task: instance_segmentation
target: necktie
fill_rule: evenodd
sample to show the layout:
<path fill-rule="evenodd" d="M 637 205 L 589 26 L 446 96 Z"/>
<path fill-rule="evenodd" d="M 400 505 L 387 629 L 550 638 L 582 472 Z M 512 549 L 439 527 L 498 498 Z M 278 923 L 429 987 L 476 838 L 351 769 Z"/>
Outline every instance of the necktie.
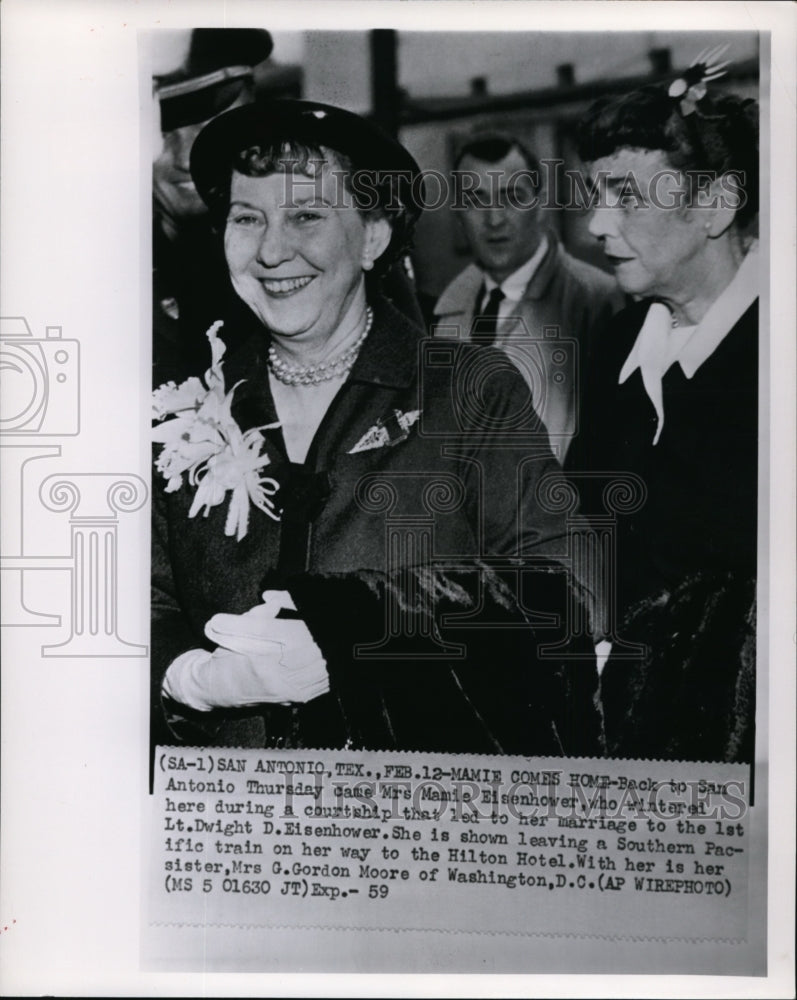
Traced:
<path fill-rule="evenodd" d="M 474 339 L 481 344 L 490 345 L 495 342 L 498 316 L 500 304 L 505 297 L 500 287 L 496 286 L 490 293 L 482 312 L 476 316 L 474 327 Z"/>

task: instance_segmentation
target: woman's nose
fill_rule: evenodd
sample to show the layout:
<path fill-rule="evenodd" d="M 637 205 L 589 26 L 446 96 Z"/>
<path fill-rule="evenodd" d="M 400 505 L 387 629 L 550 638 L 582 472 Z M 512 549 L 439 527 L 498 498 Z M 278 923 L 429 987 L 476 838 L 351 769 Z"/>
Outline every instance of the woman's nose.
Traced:
<path fill-rule="evenodd" d="M 259 263 L 266 267 L 274 267 L 293 256 L 294 252 L 283 224 L 278 218 L 267 223 L 258 247 L 257 258 Z"/>
<path fill-rule="evenodd" d="M 614 231 L 614 214 L 612 209 L 605 207 L 599 207 L 594 209 L 588 223 L 588 231 L 595 238 L 600 239 L 609 235 Z"/>

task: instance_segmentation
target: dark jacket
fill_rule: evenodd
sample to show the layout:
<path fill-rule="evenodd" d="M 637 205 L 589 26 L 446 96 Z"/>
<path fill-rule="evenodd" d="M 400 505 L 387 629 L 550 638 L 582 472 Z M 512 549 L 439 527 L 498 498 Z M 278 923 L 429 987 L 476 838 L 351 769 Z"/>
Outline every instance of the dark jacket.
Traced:
<path fill-rule="evenodd" d="M 565 469 L 580 492 L 583 512 L 592 518 L 606 517 L 606 487 L 611 479 L 630 473 L 642 484 L 640 500 L 615 513 L 617 643 L 601 680 L 608 752 L 615 756 L 699 759 L 752 760 L 753 749 L 758 461 L 758 310 L 755 302 L 689 380 L 676 362 L 662 380 L 665 420 L 659 443 L 652 445 L 657 419 L 637 368 L 623 384 L 618 384 L 619 373 L 635 341 L 650 303 L 643 301 L 615 317 L 593 356 L 584 401 L 581 431 L 569 450 Z M 623 642 L 645 646 L 645 655 L 620 657 Z"/>
<path fill-rule="evenodd" d="M 178 236 L 171 240 L 166 236 L 157 210 L 153 219 L 152 253 L 153 279 L 152 317 L 153 321 L 153 387 L 170 380 L 181 381 L 196 368 L 198 355 L 203 355 L 207 345 L 201 334 L 220 316 L 225 315 L 234 296 L 224 259 L 220 240 L 212 231 L 206 216 L 183 223 Z"/>
<path fill-rule="evenodd" d="M 287 587 L 327 658 L 333 691 L 304 707 L 267 709 L 186 720 L 201 724 L 208 740 L 259 745 L 322 745 L 486 752 L 563 752 L 563 728 L 591 741 L 595 731 L 562 700 L 570 682 L 557 658 L 535 660 L 534 642 L 560 639 L 568 598 L 566 521 L 564 511 L 543 498 L 563 480 L 521 377 L 502 355 L 492 349 L 427 340 L 385 301 L 377 301 L 373 328 L 349 377 L 324 418 L 302 468 L 289 464 L 279 430 L 268 432 L 269 475 L 280 483 L 281 523 L 252 510 L 248 535 L 240 542 L 225 536 L 226 501 L 206 517 L 187 518 L 193 490 L 186 486 L 168 496 L 155 478 L 153 510 L 153 712 L 160 716 L 160 682 L 169 662 L 186 649 L 207 645 L 202 628 L 216 612 L 242 613 L 258 603 L 265 587 Z M 226 387 L 245 377 L 236 392 L 233 413 L 243 429 L 276 421 L 267 373 L 267 337 L 260 332 L 224 361 Z M 351 454 L 367 432 L 382 423 L 390 434 L 388 444 Z M 352 657 L 351 646 L 379 642 L 388 627 L 385 656 Z M 458 609 L 471 617 L 441 633 L 440 615 Z M 410 608 L 398 629 L 386 617 L 387 606 Z M 535 637 L 526 620 L 536 610 L 548 628 Z M 402 431 L 397 414 L 421 412 L 410 431 Z M 582 659 L 577 669 L 576 687 L 593 677 Z M 466 629 L 475 623 L 490 630 L 489 642 Z M 528 565 L 521 598 L 519 580 Z M 404 648 L 407 633 L 417 637 Z"/>

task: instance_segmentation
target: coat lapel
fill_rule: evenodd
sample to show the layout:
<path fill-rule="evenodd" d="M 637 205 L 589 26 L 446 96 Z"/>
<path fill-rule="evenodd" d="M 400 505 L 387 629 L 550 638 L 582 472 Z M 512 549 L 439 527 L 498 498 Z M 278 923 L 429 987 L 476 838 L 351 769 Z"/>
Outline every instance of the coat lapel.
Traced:
<path fill-rule="evenodd" d="M 377 300 L 374 309 L 374 324 L 349 378 L 333 401 L 320 425 L 309 450 L 306 463 L 314 472 L 332 468 L 337 455 L 348 452 L 375 421 L 391 415 L 388 403 L 396 392 L 408 389 L 415 383 L 418 360 L 418 345 L 423 332 L 410 324 L 402 314 L 384 300 Z"/>
<path fill-rule="evenodd" d="M 468 338 L 476 304 L 479 300 L 479 292 L 483 285 L 483 275 L 477 264 L 470 264 L 452 282 L 443 293 L 435 306 L 434 313 L 440 323 L 460 323 L 463 328 L 459 334 L 460 339 Z M 548 249 L 512 314 L 521 316 L 524 303 L 530 300 L 539 300 L 546 294 L 553 279 L 562 266 L 561 256 L 563 252 L 556 236 L 552 231 L 546 230 Z"/>
<path fill-rule="evenodd" d="M 457 339 L 467 339 L 479 291 L 483 284 L 483 274 L 476 264 L 470 264 L 457 276 L 442 294 L 434 308 L 434 313 L 438 323 L 445 324 L 460 324 L 460 329 L 457 335 Z"/>
<path fill-rule="evenodd" d="M 522 296 L 521 303 L 527 300 L 538 300 L 546 293 L 555 275 L 560 268 L 562 263 L 560 259 L 561 248 L 555 235 L 549 230 L 546 234 L 548 241 L 548 249 L 527 286 Z"/>

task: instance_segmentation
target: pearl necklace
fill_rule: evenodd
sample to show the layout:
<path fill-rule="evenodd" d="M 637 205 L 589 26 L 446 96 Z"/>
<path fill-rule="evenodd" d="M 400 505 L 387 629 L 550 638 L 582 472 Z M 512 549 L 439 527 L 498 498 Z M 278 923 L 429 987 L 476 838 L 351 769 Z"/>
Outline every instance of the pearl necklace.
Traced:
<path fill-rule="evenodd" d="M 366 327 L 355 343 L 336 358 L 318 365 L 291 365 L 279 358 L 273 344 L 268 347 L 268 364 L 275 378 L 287 385 L 317 385 L 331 379 L 348 375 L 373 324 L 373 311 L 369 306 L 366 311 Z"/>

